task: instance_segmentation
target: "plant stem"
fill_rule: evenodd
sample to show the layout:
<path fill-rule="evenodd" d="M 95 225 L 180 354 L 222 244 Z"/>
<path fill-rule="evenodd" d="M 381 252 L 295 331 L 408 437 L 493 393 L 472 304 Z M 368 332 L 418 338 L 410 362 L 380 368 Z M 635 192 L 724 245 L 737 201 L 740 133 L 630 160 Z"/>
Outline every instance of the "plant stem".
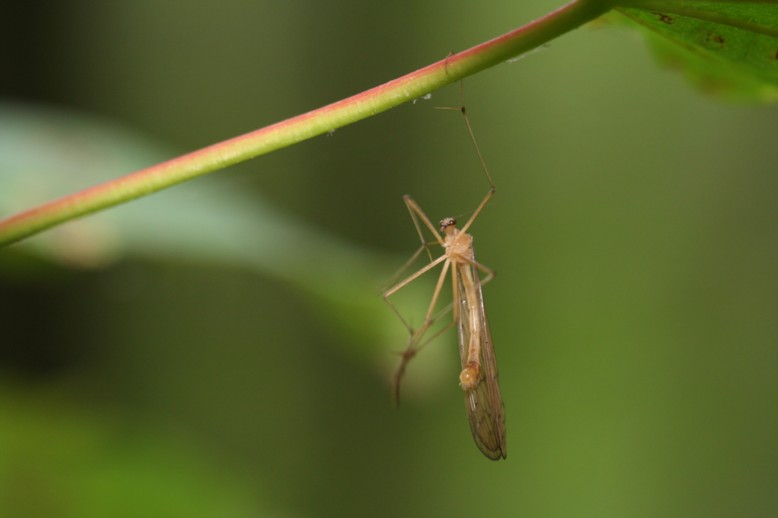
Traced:
<path fill-rule="evenodd" d="M 385 111 L 533 49 L 597 17 L 610 9 L 610 2 L 602 0 L 575 0 L 539 19 L 508 33 L 354 96 L 252 132 L 204 148 L 116 179 L 97 185 L 0 220 L 0 246 L 7 245 L 64 222 L 146 195 L 223 168 L 294 144 Z"/>

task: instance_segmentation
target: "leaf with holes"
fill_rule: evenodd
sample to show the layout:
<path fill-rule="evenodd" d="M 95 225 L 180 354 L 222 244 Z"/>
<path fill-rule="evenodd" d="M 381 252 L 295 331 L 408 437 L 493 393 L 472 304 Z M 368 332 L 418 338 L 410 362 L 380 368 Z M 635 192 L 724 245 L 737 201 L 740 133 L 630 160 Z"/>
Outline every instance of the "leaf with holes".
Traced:
<path fill-rule="evenodd" d="M 737 100 L 764 101 L 778 101 L 778 1 L 708 1 L 686 0 L 627 0 L 617 10 L 644 28 L 649 35 L 649 41 L 661 60 L 670 65 L 683 69 L 689 79 L 703 90 Z"/>

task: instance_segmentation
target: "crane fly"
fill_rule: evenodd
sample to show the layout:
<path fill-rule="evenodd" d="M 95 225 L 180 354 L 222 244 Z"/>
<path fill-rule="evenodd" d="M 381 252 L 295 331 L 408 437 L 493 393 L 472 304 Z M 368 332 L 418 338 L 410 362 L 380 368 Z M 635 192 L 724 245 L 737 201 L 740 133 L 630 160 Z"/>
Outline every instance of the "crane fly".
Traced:
<path fill-rule="evenodd" d="M 418 204 L 407 194 L 403 199 L 423 244 L 405 265 L 411 265 L 425 249 L 431 258 L 428 264 L 384 292 L 384 299 L 410 331 L 410 338 L 395 375 L 395 399 L 399 400 L 399 387 L 408 363 L 425 344 L 455 325 L 458 330 L 461 367 L 459 382 L 464 394 L 469 424 L 475 443 L 485 456 L 493 460 L 507 458 L 504 407 L 498 382 L 498 371 L 482 293 L 482 284 L 492 279 L 494 271 L 475 260 L 472 235 L 468 233 L 472 224 L 495 193 L 495 188 L 477 144 L 466 112 L 463 106 L 461 111 L 491 189 L 465 224 L 459 229 L 454 218 L 444 218 L 437 229 Z M 423 323 L 414 331 L 388 298 L 418 278 L 442 265 Z M 435 312 L 449 271 L 453 291 L 452 304 L 441 311 Z M 422 226 L 429 230 L 436 239 L 430 244 L 442 246 L 443 254 L 434 260 L 423 235 Z M 453 316 L 451 324 L 427 337 L 439 316 L 450 310 Z M 485 276 L 482 282 L 479 272 L 483 272 Z"/>

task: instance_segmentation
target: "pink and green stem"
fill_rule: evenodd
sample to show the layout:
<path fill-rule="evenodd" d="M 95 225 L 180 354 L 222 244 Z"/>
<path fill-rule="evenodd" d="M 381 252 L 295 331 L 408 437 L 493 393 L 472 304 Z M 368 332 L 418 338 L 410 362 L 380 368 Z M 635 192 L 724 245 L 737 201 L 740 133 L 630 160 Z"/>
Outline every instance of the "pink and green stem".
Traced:
<path fill-rule="evenodd" d="M 315 110 L 210 146 L 52 201 L 0 220 L 0 246 L 10 244 L 54 226 L 146 195 L 223 168 L 297 143 L 380 113 L 531 50 L 597 17 L 610 9 L 610 2 L 602 0 L 575 0 L 541 18 L 503 35 L 371 89 Z"/>

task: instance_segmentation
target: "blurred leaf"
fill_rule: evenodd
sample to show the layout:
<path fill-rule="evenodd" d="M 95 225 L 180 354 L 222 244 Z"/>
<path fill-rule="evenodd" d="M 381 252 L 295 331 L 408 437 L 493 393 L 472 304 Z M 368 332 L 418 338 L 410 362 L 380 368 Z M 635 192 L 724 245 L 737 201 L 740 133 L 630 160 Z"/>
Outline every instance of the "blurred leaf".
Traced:
<path fill-rule="evenodd" d="M 400 260 L 381 256 L 338 239 L 277 210 L 256 195 L 227 182 L 202 179 L 52 229 L 0 251 L 0 273 L 33 276 L 56 268 L 98 268 L 125 257 L 159 258 L 251 269 L 260 274 L 289 282 L 306 294 L 333 330 L 347 339 L 336 340 L 364 359 L 374 361 L 381 351 L 402 349 L 404 328 L 380 299 L 380 285 Z M 103 120 L 60 110 L 15 104 L 0 105 L 0 213 L 9 214 L 175 156 L 157 144 Z"/>
<path fill-rule="evenodd" d="M 625 2 L 626 6 L 617 9 L 647 30 L 650 44 L 661 61 L 671 66 L 683 69 L 690 81 L 706 91 L 732 99 L 767 102 L 778 100 L 778 4 L 774 1 L 749 2 L 745 1 L 649 0 Z"/>
<path fill-rule="evenodd" d="M 20 517 L 31 516 L 87 517 L 110 516 L 257 516 L 259 499 L 254 490 L 242 486 L 221 466 L 204 460 L 208 455 L 178 430 L 173 433 L 160 433 L 160 424 L 140 425 L 109 415 L 102 409 L 99 417 L 76 406 L 63 395 L 62 386 L 48 393 L 21 392 L 6 384 L 1 388 L 0 409 L 3 419 L 0 429 L 0 515 Z"/>

